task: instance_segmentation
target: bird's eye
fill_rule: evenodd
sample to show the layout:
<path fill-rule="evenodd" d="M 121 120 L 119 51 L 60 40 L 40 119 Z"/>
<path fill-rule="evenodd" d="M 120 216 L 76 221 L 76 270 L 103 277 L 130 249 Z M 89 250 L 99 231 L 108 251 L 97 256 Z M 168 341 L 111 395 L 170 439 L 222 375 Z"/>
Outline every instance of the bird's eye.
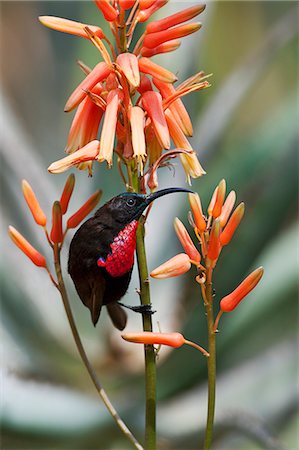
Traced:
<path fill-rule="evenodd" d="M 131 207 L 135 205 L 136 204 L 136 200 L 132 198 L 129 198 L 126 203 L 127 205 Z"/>

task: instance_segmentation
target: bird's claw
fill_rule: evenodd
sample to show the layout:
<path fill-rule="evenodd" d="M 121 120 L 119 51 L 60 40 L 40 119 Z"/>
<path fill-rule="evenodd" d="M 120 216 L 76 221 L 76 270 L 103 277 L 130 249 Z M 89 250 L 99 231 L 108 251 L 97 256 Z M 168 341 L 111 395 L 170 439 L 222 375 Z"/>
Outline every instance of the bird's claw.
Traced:
<path fill-rule="evenodd" d="M 151 304 L 134 306 L 126 305 L 119 302 L 118 303 L 118 304 L 135 312 L 147 315 L 151 315 L 155 313 L 156 311 L 152 309 Z"/>

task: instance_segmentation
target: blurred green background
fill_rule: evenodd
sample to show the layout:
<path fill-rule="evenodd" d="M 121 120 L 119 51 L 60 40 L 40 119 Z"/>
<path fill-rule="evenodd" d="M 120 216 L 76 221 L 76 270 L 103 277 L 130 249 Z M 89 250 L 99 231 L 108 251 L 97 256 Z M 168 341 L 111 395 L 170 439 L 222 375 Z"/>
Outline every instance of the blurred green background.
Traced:
<path fill-rule="evenodd" d="M 200 69 L 213 74 L 211 89 L 190 95 L 185 102 L 191 114 L 195 132 L 192 141 L 207 172 L 207 176 L 193 182 L 193 189 L 199 192 L 206 207 L 216 184 L 224 177 L 229 189 L 237 191 L 237 200 L 246 202 L 246 214 L 241 226 L 229 247 L 223 252 L 215 274 L 216 302 L 235 287 L 252 269 L 260 265 L 265 266 L 265 276 L 255 292 L 234 312 L 222 317 L 218 339 L 218 382 L 214 449 L 244 450 L 267 449 L 298 449 L 298 371 L 296 346 L 298 329 L 297 302 L 297 227 L 298 71 L 298 3 L 283 1 L 219 2 L 209 2 L 200 18 L 204 26 L 200 32 L 185 39 L 179 51 L 163 56 L 163 65 L 177 73 L 181 81 Z M 62 157 L 71 117 L 63 113 L 65 101 L 83 75 L 74 62 L 79 58 L 93 67 L 98 60 L 97 51 L 85 40 L 45 29 L 37 21 L 37 15 L 55 15 L 106 26 L 92 1 L 14 2 L 2 2 L 1 32 L 2 124 L 1 154 L 2 196 L 1 308 L 2 336 L 2 449 L 125 449 L 130 448 L 101 404 L 78 357 L 59 297 L 44 272 L 33 266 L 9 241 L 6 231 L 8 224 L 13 224 L 36 246 L 50 258 L 50 252 L 44 240 L 42 231 L 35 226 L 21 194 L 20 181 L 25 177 L 35 190 L 45 211 L 50 215 L 52 202 L 59 197 L 67 174 L 51 175 L 45 170 L 51 162 Z M 193 348 L 183 348 L 173 351 L 162 347 L 158 361 L 158 432 L 160 449 L 199 449 L 204 429 L 206 409 L 206 368 L 204 360 Z M 87 309 L 81 305 L 66 274 L 74 312 L 88 353 L 114 403 L 132 430 L 142 440 L 144 415 L 143 351 L 141 347 L 123 342 L 103 313 L 96 329 L 92 328 Z M 190 272 L 181 278 L 152 282 L 152 300 L 157 313 L 154 317 L 155 329 L 158 320 L 163 331 L 182 331 L 187 338 L 206 346 L 206 326 L 204 312 L 194 274 Z M 188 207 L 183 196 L 161 200 L 154 206 L 147 225 L 148 268 L 152 268 L 181 250 L 171 225 L 176 215 L 187 224 Z M 70 210 L 74 212 L 95 189 L 104 189 L 103 201 L 123 190 L 115 165 L 110 172 L 103 165 L 97 167 L 91 180 L 85 173 L 77 173 L 76 187 Z M 178 164 L 174 173 L 166 169 L 160 173 L 160 187 L 185 184 L 185 178 Z M 161 10 L 160 17 L 194 3 L 173 1 Z M 137 277 L 135 273 L 126 300 L 128 304 L 137 304 Z M 127 331 L 141 330 L 140 318 L 131 313 Z M 63 256 L 65 269 L 67 256 L 66 249 Z"/>

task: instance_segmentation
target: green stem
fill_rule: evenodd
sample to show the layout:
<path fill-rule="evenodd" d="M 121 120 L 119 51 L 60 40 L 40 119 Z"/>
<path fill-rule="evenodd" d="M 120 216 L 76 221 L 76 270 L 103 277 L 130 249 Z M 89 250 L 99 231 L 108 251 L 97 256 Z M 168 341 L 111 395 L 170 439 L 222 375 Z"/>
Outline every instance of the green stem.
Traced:
<path fill-rule="evenodd" d="M 212 293 L 212 269 L 208 269 L 207 274 L 206 292 L 206 296 L 207 302 L 206 307 L 208 330 L 208 350 L 210 355 L 207 360 L 208 368 L 208 406 L 205 438 L 204 445 L 204 450 L 210 450 L 212 442 L 213 428 L 215 409 L 216 380 L 216 334 L 214 330 L 213 298 Z"/>
<path fill-rule="evenodd" d="M 145 428 L 145 446 L 146 450 L 156 450 L 156 357 L 154 345 L 144 345 L 145 361 L 145 379 L 146 401 Z M 144 236 L 145 232 L 144 225 L 145 220 L 141 217 L 137 231 L 136 238 L 136 248 L 140 286 L 140 301 L 142 305 L 150 305 L 150 287 L 148 278 L 149 276 L 148 272 Z M 148 314 L 143 314 L 143 331 L 152 331 L 152 316 Z M 131 172 L 131 176 L 134 191 L 139 192 L 139 183 L 137 171 L 133 169 Z"/>
<path fill-rule="evenodd" d="M 54 246 L 54 263 L 58 282 L 58 286 L 66 313 L 77 349 L 92 381 L 99 395 L 112 417 L 123 434 L 129 439 L 136 449 L 143 450 L 143 448 L 122 420 L 112 404 L 105 390 L 101 385 L 93 368 L 88 358 L 84 348 L 73 316 L 63 278 L 60 259 L 60 249 L 56 243 Z"/>

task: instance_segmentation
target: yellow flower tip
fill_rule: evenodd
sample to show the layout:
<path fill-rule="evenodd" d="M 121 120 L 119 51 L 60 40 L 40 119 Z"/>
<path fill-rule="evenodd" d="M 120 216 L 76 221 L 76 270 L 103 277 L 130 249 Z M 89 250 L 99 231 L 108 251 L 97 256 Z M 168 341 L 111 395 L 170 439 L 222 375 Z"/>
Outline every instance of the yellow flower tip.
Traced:
<path fill-rule="evenodd" d="M 203 214 L 202 210 L 201 201 L 199 196 L 197 193 L 191 194 L 191 192 L 188 196 L 191 209 L 196 227 L 200 234 L 206 230 L 206 221 Z"/>
<path fill-rule="evenodd" d="M 153 62 L 148 58 L 144 57 L 141 57 L 138 61 L 139 68 L 140 72 L 151 75 L 156 78 L 162 81 L 169 83 L 173 83 L 177 81 L 177 77 L 173 73 L 159 65 Z"/>
<path fill-rule="evenodd" d="M 225 197 L 226 189 L 226 183 L 224 179 L 222 179 L 219 184 L 218 187 L 215 202 L 212 211 L 212 215 L 215 219 L 216 218 L 220 216 Z"/>
<path fill-rule="evenodd" d="M 62 220 L 62 215 L 61 206 L 59 201 L 55 201 L 53 205 L 52 212 L 52 226 L 50 234 L 50 238 L 53 243 L 58 244 L 56 243 L 61 243 L 63 239 Z"/>
<path fill-rule="evenodd" d="M 261 279 L 263 275 L 264 271 L 263 267 L 259 267 L 246 277 L 240 285 L 232 292 L 226 296 L 221 299 L 220 304 L 221 311 L 225 312 L 229 312 L 235 309 L 242 299 L 250 293 L 254 289 Z"/>
<path fill-rule="evenodd" d="M 42 267 L 46 268 L 47 264 L 44 256 L 33 247 L 13 226 L 9 226 L 8 231 L 10 237 L 16 246 L 38 267 Z"/>
<path fill-rule="evenodd" d="M 170 145 L 170 138 L 165 116 L 163 109 L 162 100 L 160 93 L 153 91 L 147 91 L 142 94 L 142 105 L 144 109 L 147 113 L 151 120 L 154 131 L 157 138 L 161 147 L 165 149 L 169 149 Z"/>
<path fill-rule="evenodd" d="M 44 227 L 47 223 L 47 219 L 45 214 L 41 208 L 39 203 L 30 185 L 26 180 L 22 180 L 22 188 L 23 194 L 29 208 L 34 219 L 37 224 Z"/>
<path fill-rule="evenodd" d="M 99 154 L 100 148 L 100 144 L 98 140 L 93 140 L 83 147 L 70 155 L 60 160 L 54 162 L 48 167 L 48 171 L 55 174 L 60 173 L 65 171 L 73 166 L 91 161 L 96 160 Z"/>
<path fill-rule="evenodd" d="M 180 157 L 181 163 L 187 176 L 188 177 L 197 178 L 202 176 L 206 174 L 205 170 L 203 168 L 200 163 L 196 154 L 193 150 L 192 152 L 188 153 L 184 153 L 180 154 Z"/>
<path fill-rule="evenodd" d="M 219 216 L 221 228 L 222 228 L 225 226 L 232 211 L 236 200 L 236 195 L 235 191 L 231 191 L 227 197 L 223 205 L 220 216 Z"/>
<path fill-rule="evenodd" d="M 221 249 L 220 240 L 219 241 L 220 235 L 220 231 L 221 231 L 219 218 L 218 218 L 214 220 L 211 231 L 209 241 L 207 256 L 211 261 L 216 261 L 218 258 Z"/>
<path fill-rule="evenodd" d="M 73 92 L 66 103 L 64 110 L 66 112 L 70 111 L 77 107 L 86 96 L 88 91 L 92 90 L 96 84 L 102 81 L 107 78 L 112 71 L 112 67 L 105 62 L 99 62 L 94 68 L 77 87 Z"/>
<path fill-rule="evenodd" d="M 182 253 L 175 256 L 161 265 L 157 268 L 153 270 L 150 274 L 151 277 L 159 279 L 163 279 L 178 276 L 187 272 L 191 268 L 191 264 L 188 254 Z"/>
<path fill-rule="evenodd" d="M 129 342 L 142 344 L 149 345 L 166 345 L 175 348 L 181 347 L 185 343 L 185 339 L 183 335 L 177 332 L 171 333 L 166 333 L 144 332 L 138 333 L 125 333 L 121 335 L 123 339 Z"/>
<path fill-rule="evenodd" d="M 244 215 L 245 209 L 245 205 L 242 201 L 237 207 L 234 211 L 224 229 L 220 235 L 220 242 L 222 246 L 224 246 L 228 244 L 231 240 Z"/>
<path fill-rule="evenodd" d="M 194 262 L 199 263 L 201 259 L 201 255 L 200 254 L 196 248 L 188 232 L 182 222 L 177 218 L 175 218 L 174 222 L 174 226 L 177 236 L 181 243 L 184 250 L 190 259 L 191 260 L 196 261 Z"/>
<path fill-rule="evenodd" d="M 67 229 L 70 229 L 75 228 L 79 225 L 81 221 L 85 219 L 88 214 L 93 210 L 100 200 L 100 199 L 102 195 L 102 191 L 96 191 L 95 193 L 91 195 L 87 201 L 83 204 L 81 208 L 68 219 L 67 224 Z"/>
<path fill-rule="evenodd" d="M 126 78 L 133 88 L 137 88 L 140 84 L 140 75 L 137 57 L 134 54 L 130 53 L 121 53 L 121 54 L 117 56 L 116 62 L 119 66 L 123 72 Z"/>
<path fill-rule="evenodd" d="M 75 176 L 74 174 L 70 174 L 66 181 L 60 200 L 61 210 L 62 214 L 65 214 L 67 211 L 70 199 L 72 195 L 75 184 Z"/>

